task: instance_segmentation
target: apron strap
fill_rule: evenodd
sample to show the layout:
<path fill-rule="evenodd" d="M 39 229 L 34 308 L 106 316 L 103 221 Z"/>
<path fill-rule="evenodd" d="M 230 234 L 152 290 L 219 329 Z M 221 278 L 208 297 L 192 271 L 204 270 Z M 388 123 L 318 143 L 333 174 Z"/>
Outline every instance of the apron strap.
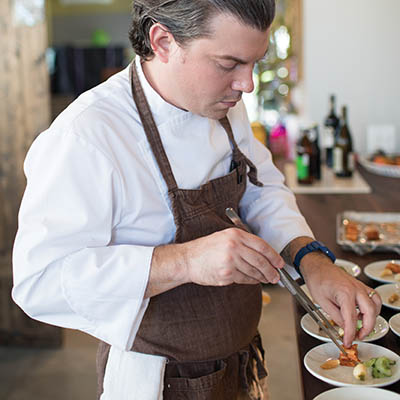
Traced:
<path fill-rule="evenodd" d="M 234 156 L 237 152 L 242 155 L 246 163 L 249 168 L 248 176 L 250 180 L 250 182 L 257 186 L 262 187 L 263 183 L 258 180 L 257 177 L 257 169 L 250 159 L 248 159 L 240 150 L 234 138 L 231 126 L 229 121 L 227 117 L 226 116 L 219 120 L 221 124 L 224 128 L 233 146 L 233 148 Z"/>
<path fill-rule="evenodd" d="M 163 177 L 167 185 L 169 192 L 175 192 L 178 188 L 178 187 L 165 151 L 149 105 L 146 98 L 139 80 L 137 70 L 135 65 L 135 61 L 132 61 L 130 68 L 130 73 L 132 94 L 137 107 L 142 124 L 153 153 Z"/>

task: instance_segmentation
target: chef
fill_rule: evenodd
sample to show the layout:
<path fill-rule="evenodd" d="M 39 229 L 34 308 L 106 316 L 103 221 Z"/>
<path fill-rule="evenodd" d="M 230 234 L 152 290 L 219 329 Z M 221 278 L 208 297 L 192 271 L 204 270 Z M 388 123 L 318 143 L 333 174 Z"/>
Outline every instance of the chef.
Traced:
<path fill-rule="evenodd" d="M 130 38 L 137 57 L 129 67 L 75 100 L 31 146 L 25 162 L 27 185 L 21 206 L 13 259 L 15 283 L 12 294 L 16 303 L 32 318 L 55 325 L 84 331 L 100 340 L 98 355 L 99 397 L 103 400 L 133 400 L 184 399 L 197 400 L 268 399 L 264 352 L 257 330 L 261 309 L 261 283 L 278 283 L 278 269 L 290 263 L 303 275 L 315 299 L 345 331 L 344 344 L 349 346 L 354 338 L 357 306 L 363 317 L 362 337 L 371 331 L 381 305 L 379 295 L 333 265 L 333 254 L 316 240 L 299 211 L 293 195 L 284 185 L 282 176 L 272 163 L 270 152 L 253 138 L 241 96 L 253 90 L 252 71 L 256 62 L 264 57 L 269 44 L 269 29 L 274 16 L 274 0 L 211 0 L 187 1 L 136 0 L 133 4 L 133 19 Z M 227 207 L 233 207 L 256 234 L 237 229 L 224 214 Z"/>

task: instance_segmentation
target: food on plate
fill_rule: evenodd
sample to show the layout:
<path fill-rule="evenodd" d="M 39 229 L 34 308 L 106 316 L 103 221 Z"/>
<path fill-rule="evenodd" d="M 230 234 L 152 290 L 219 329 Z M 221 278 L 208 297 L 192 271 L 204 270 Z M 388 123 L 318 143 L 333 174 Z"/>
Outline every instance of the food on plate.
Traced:
<path fill-rule="evenodd" d="M 364 363 L 364 364 L 367 368 L 371 368 L 371 373 L 373 378 L 383 378 L 392 376 L 392 372 L 391 367 L 395 365 L 396 363 L 397 362 L 386 357 L 379 357 L 377 358 L 372 358 Z"/>
<path fill-rule="evenodd" d="M 393 273 L 390 269 L 384 268 L 382 272 L 380 273 L 380 277 L 385 277 L 394 275 L 393 274 Z"/>
<path fill-rule="evenodd" d="M 331 319 L 328 319 L 329 323 L 335 328 L 338 334 L 341 338 L 344 336 L 344 329 L 335 323 L 335 321 Z M 362 327 L 362 320 L 357 320 L 356 331 L 357 333 Z M 376 333 L 376 329 L 374 328 L 371 332 L 367 337 L 368 337 Z M 319 327 L 319 331 L 321 332 L 323 331 L 321 327 Z"/>
<path fill-rule="evenodd" d="M 368 373 L 368 371 L 367 366 L 362 363 L 360 363 L 356 365 L 353 370 L 353 376 L 357 379 L 363 381 L 365 380 Z"/>
<path fill-rule="evenodd" d="M 385 267 L 385 269 L 389 270 L 393 273 L 400 273 L 400 264 L 389 262 Z"/>
<path fill-rule="evenodd" d="M 357 344 L 353 344 L 350 348 L 343 347 L 346 352 L 346 354 L 342 353 L 340 353 L 339 358 L 340 365 L 345 366 L 349 366 L 354 367 L 359 363 L 361 362 L 358 357 L 358 352 L 357 348 L 358 346 Z"/>
<path fill-rule="evenodd" d="M 400 297 L 399 296 L 397 293 L 393 293 L 388 299 L 388 301 L 391 305 L 392 304 L 399 300 Z"/>
<path fill-rule="evenodd" d="M 400 155 L 395 155 L 397 154 L 391 155 L 386 155 L 384 152 L 380 151 L 374 154 L 373 154 L 370 160 L 375 163 L 385 165 L 400 165 Z"/>
<path fill-rule="evenodd" d="M 320 367 L 323 369 L 332 369 L 338 367 L 340 364 L 339 359 L 327 359 Z"/>
<path fill-rule="evenodd" d="M 400 282 L 400 273 L 397 273 L 394 277 L 395 281 L 396 281 Z"/>
<path fill-rule="evenodd" d="M 385 267 L 380 274 L 381 277 L 391 276 L 394 275 L 400 274 L 400 264 L 390 262 L 388 263 L 387 263 Z M 396 280 L 400 280 L 400 277 L 396 277 L 396 275 L 395 278 Z"/>

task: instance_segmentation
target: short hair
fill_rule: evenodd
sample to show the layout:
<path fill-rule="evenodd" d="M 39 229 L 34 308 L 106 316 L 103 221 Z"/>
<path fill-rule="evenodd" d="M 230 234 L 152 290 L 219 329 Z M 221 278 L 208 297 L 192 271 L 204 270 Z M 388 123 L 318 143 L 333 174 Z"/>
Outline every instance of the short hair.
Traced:
<path fill-rule="evenodd" d="M 231 15 L 237 18 L 245 24 L 262 31 L 266 31 L 271 25 L 275 15 L 275 0 L 152 0 L 133 0 L 132 23 L 129 33 L 129 39 L 136 54 L 147 60 L 151 59 L 154 55 L 150 42 L 149 35 L 150 28 L 154 23 L 158 22 L 165 26 L 171 33 L 176 41 L 182 46 L 195 39 L 212 35 L 209 25 L 209 22 L 213 16 L 219 13 Z"/>

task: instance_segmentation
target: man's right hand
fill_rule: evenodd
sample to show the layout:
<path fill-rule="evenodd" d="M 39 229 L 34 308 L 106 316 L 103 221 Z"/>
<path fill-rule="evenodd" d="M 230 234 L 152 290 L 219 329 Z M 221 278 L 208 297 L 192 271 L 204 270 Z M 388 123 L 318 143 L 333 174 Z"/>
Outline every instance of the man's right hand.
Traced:
<path fill-rule="evenodd" d="M 145 297 L 151 297 L 185 283 L 193 283 L 210 286 L 225 286 L 235 283 L 240 284 L 277 283 L 280 278 L 276 268 L 282 268 L 285 264 L 281 256 L 261 238 L 237 228 L 230 228 L 184 243 L 161 246 L 154 249 L 149 280 Z"/>

